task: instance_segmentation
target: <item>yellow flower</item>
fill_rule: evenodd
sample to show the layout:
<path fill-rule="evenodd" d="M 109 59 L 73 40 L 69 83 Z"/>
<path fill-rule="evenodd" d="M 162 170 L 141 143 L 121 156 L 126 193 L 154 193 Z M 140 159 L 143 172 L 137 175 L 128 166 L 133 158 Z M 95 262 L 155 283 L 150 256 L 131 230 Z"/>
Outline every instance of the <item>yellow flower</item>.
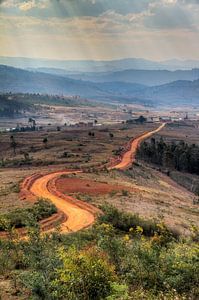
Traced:
<path fill-rule="evenodd" d="M 124 241 L 128 242 L 130 239 L 128 234 L 127 233 L 124 237 Z"/>
<path fill-rule="evenodd" d="M 137 226 L 136 229 L 136 233 L 138 234 L 142 234 L 143 232 L 143 228 L 141 226 Z"/>

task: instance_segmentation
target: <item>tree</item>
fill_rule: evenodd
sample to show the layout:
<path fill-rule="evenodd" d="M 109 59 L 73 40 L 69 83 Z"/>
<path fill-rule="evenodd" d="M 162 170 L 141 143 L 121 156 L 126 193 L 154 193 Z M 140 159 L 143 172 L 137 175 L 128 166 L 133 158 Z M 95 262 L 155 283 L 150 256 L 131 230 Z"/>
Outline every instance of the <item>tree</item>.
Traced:
<path fill-rule="evenodd" d="M 143 116 L 141 115 L 137 120 L 136 118 L 136 122 L 142 123 L 146 122 L 147 119 Z"/>
<path fill-rule="evenodd" d="M 11 135 L 10 138 L 10 145 L 13 150 L 13 154 L 16 155 L 16 150 L 17 144 L 13 135 Z"/>
<path fill-rule="evenodd" d="M 29 153 L 27 152 L 25 152 L 23 153 L 25 161 L 29 161 L 30 157 L 29 158 Z"/>
<path fill-rule="evenodd" d="M 44 147 L 47 148 L 48 140 L 48 138 L 46 136 L 43 140 Z"/>

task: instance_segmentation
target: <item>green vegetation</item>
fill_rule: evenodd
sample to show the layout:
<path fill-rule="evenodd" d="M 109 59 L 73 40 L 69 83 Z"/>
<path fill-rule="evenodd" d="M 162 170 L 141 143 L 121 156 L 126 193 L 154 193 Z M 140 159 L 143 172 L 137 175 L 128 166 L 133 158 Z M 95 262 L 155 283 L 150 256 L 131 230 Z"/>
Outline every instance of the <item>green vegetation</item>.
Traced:
<path fill-rule="evenodd" d="M 152 138 L 150 143 L 146 142 L 142 143 L 139 149 L 138 153 L 138 157 L 150 163 L 153 163 L 170 169 L 175 169 L 181 171 L 192 173 L 199 175 L 199 146 L 195 144 L 189 145 L 183 141 L 176 143 L 173 142 L 169 144 L 164 142 L 162 138 L 158 141 L 155 140 L 155 138 Z"/>
<path fill-rule="evenodd" d="M 53 95 L 34 94 L 24 93 L 6 93 L 0 95 L 0 116 L 5 117 L 12 117 L 16 114 L 22 114 L 24 110 L 36 110 L 37 108 L 38 107 L 34 105 L 43 105 L 66 106 L 71 106 L 69 107 L 78 106 L 94 106 L 99 105 L 98 103 L 94 103 L 90 101 L 83 99 L 73 97 L 73 98 L 63 96 Z"/>
<path fill-rule="evenodd" d="M 22 114 L 20 113 L 24 110 L 28 110 L 32 109 L 32 105 L 22 101 L 21 100 L 21 99 L 17 97 L 12 96 L 12 94 L 1 94 L 0 97 L 0 117 L 8 117 L 10 118 L 17 114 Z"/>
<path fill-rule="evenodd" d="M 0 196 L 6 196 L 11 193 L 19 193 L 20 191 L 20 181 L 19 183 L 15 183 L 10 186 L 9 186 L 5 188 L 0 188 Z"/>
<path fill-rule="evenodd" d="M 102 206 L 101 207 L 102 211 L 103 209 L 104 215 L 100 216 L 100 222 L 105 223 L 111 223 L 114 228 L 124 232 L 129 232 L 129 230 L 136 229 L 138 225 L 140 228 L 141 226 L 144 235 L 149 236 L 154 236 L 154 234 L 160 231 L 160 227 L 157 224 L 157 220 L 145 220 L 141 218 L 138 214 L 133 214 L 120 211 L 116 208 L 111 205 L 106 204 Z M 167 230 L 169 235 L 170 233 L 166 228 L 164 225 L 164 229 Z"/>
<path fill-rule="evenodd" d="M 55 205 L 44 199 L 39 199 L 32 207 L 23 209 L 18 209 L 14 210 L 11 212 L 6 214 L 0 215 L 0 231 L 10 230 L 11 229 L 24 227 L 28 225 L 31 219 L 32 219 L 37 222 L 43 219 L 48 217 L 57 212 Z"/>
<path fill-rule="evenodd" d="M 198 281 L 199 277 L 199 260 L 198 231 L 194 228 L 194 235 L 186 239 L 177 238 L 162 224 L 154 224 L 154 232 L 150 232 L 150 238 L 147 229 L 140 226 L 141 218 L 125 214 L 106 204 L 103 208 L 105 213 L 92 228 L 76 233 L 61 236 L 59 232 L 46 235 L 41 235 L 37 226 L 29 228 L 29 238 L 25 240 L 18 240 L 14 238 L 8 241 L 4 240 L 0 241 L 0 275 L 15 282 L 13 293 L 20 299 L 24 297 L 29 299 L 56 300 L 62 299 L 73 300 L 81 299 L 90 300 L 98 299 L 115 300 L 141 300 L 145 299 L 150 300 L 198 299 L 199 295 Z M 128 226 L 124 227 L 127 220 Z M 147 226 L 146 220 L 143 226 Z M 117 216 L 118 221 L 114 220 Z"/>

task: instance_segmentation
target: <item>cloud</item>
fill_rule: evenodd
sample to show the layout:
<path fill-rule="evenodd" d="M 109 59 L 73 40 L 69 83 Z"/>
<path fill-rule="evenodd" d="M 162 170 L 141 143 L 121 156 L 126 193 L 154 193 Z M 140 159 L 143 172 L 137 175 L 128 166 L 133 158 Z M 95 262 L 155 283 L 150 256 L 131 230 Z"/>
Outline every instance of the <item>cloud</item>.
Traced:
<path fill-rule="evenodd" d="M 107 0 L 9 0 L 0 0 L 1 9 L 0 16 L 0 43 L 4 46 L 4 53 L 14 51 L 14 55 L 19 55 L 20 51 L 30 56 L 36 55 L 45 57 L 45 54 L 53 57 L 66 55 L 75 57 L 100 58 L 111 57 L 111 52 L 113 57 L 124 56 L 150 56 L 154 58 L 156 56 L 161 59 L 165 56 L 181 53 L 181 56 L 196 52 L 199 46 L 198 34 L 199 28 L 198 20 L 199 18 L 199 0 Z M 1 47 L 0 53 L 3 52 Z"/>
<path fill-rule="evenodd" d="M 42 9 L 47 8 L 48 0 L 40 0 L 42 1 L 36 0 L 21 1 L 19 0 L 1 0 L 0 3 L 1 7 L 5 9 L 7 9 L 8 12 L 13 9 L 17 9 L 20 11 L 27 11 L 31 10 L 35 8 Z"/>

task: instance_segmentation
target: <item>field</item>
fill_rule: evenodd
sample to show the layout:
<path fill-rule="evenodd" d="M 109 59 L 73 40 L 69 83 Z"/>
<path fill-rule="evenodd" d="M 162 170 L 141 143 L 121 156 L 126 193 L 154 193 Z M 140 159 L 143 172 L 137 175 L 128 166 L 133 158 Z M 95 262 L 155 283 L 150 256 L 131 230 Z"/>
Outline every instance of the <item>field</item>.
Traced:
<path fill-rule="evenodd" d="M 95 205 L 96 206 L 100 205 L 106 202 L 115 206 L 121 210 L 127 211 L 132 213 L 136 213 L 147 219 L 155 218 L 155 219 L 164 221 L 169 227 L 175 229 L 184 235 L 188 234 L 193 223 L 199 226 L 199 219 L 198 221 L 199 212 L 198 208 L 193 203 L 194 195 L 176 184 L 166 176 L 147 167 L 142 165 L 134 165 L 132 169 L 124 172 L 113 170 L 109 174 L 96 172 L 98 173 L 72 175 L 61 178 L 57 182 L 57 189 L 63 193 L 74 197 Z"/>
<path fill-rule="evenodd" d="M 10 134 L 6 133 L 1 134 L 1 138 L 0 151 L 4 166 L 1 170 L 0 175 L 1 190 L 0 195 L 0 211 L 3 213 L 21 207 L 30 207 L 29 201 L 19 199 L 20 184 L 24 178 L 36 173 L 40 173 L 44 174 L 63 169 L 78 169 L 85 168 L 91 173 L 85 173 L 81 175 L 76 175 L 77 178 L 60 178 L 57 183 L 60 191 L 67 194 L 75 195 L 79 199 L 90 202 L 97 206 L 101 204 L 105 201 L 113 204 L 126 211 L 137 213 L 146 218 L 155 218 L 162 219 L 170 226 L 177 229 L 182 233 L 187 234 L 192 223 L 198 223 L 198 208 L 192 204 L 195 196 L 176 184 L 166 176 L 144 165 L 139 165 L 135 166 L 130 170 L 123 173 L 119 171 L 113 171 L 109 173 L 99 172 L 95 168 L 108 162 L 112 158 L 117 158 L 126 143 L 132 138 L 157 127 L 157 124 L 148 123 L 149 124 L 134 124 L 128 125 L 124 124 L 90 127 L 92 128 L 71 128 L 63 126 L 60 131 L 56 131 L 56 127 L 35 132 L 14 133 L 14 138 L 17 144 L 15 156 L 10 145 Z M 173 127 L 168 126 L 159 133 L 160 136 L 164 136 L 168 139 L 172 135 L 180 139 L 183 135 L 181 132 L 182 127 L 177 127 L 174 132 Z M 198 134 L 192 130 L 192 140 Z M 46 136 L 48 140 L 46 146 L 42 141 Z M 24 153 L 29 153 L 28 159 L 24 159 Z M 186 125 L 185 130 L 191 130 Z"/>
<path fill-rule="evenodd" d="M 188 143 L 189 144 L 198 144 L 199 142 L 199 122 L 197 121 L 191 121 L 187 120 L 187 121 L 178 122 L 169 124 L 160 132 L 162 133 L 158 133 L 156 137 L 161 136 L 167 141 L 171 141 L 169 142 L 176 141 L 174 142 L 184 141 Z"/>
<path fill-rule="evenodd" d="M 74 169 L 84 167 L 94 167 L 107 161 L 114 156 L 114 151 L 116 151 L 126 143 L 134 136 L 138 135 L 155 126 L 154 124 L 146 125 L 132 125 L 127 127 L 123 125 L 111 127 L 97 127 L 89 129 L 62 129 L 61 131 L 51 130 L 50 132 L 42 131 L 38 132 L 16 133 L 14 136 L 17 144 L 16 151 L 16 155 L 13 154 L 13 150 L 10 145 L 10 134 L 1 134 L 1 141 L 0 148 L 1 158 L 9 168 L 1 168 L 0 177 L 1 190 L 0 197 L 0 206 L 1 211 L 11 208 L 23 205 L 18 199 L 17 193 L 13 190 L 13 186 L 19 186 L 19 184 L 25 177 L 34 173 L 46 173 L 51 170 L 70 169 Z M 29 160 L 24 160 L 24 152 L 29 152 Z M 48 138 L 47 148 L 42 142 L 44 137 Z M 96 135 L 92 138 L 89 134 L 90 130 Z M 110 132 L 114 135 L 111 139 Z M 66 151 L 67 155 L 63 155 Z"/>

